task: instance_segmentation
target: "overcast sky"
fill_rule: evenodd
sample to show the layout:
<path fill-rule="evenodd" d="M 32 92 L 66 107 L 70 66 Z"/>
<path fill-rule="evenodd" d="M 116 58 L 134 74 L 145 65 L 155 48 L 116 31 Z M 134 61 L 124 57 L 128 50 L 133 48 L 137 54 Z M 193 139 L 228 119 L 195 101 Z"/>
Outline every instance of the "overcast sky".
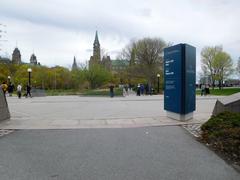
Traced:
<path fill-rule="evenodd" d="M 228 52 L 236 62 L 240 54 L 240 0 L 120 0 L 33 0 L 0 0 L 0 24 L 6 24 L 6 27 L 0 26 L 0 27 L 8 32 L 1 38 L 9 40 L 6 42 L 1 42 L 0 50 L 0 55 L 6 55 L 11 56 L 13 50 L 17 45 L 21 52 L 23 61 L 29 62 L 30 55 L 34 52 L 39 60 L 42 64 L 52 66 L 57 64 L 69 67 L 72 65 L 74 54 L 79 62 L 84 62 L 91 57 L 94 38 L 96 29 L 98 30 L 100 45 L 113 60 L 124 46 L 129 43 L 131 39 L 137 39 L 145 37 L 159 37 L 163 39 L 167 42 L 171 42 L 175 44 L 182 43 L 189 43 L 197 48 L 197 69 L 200 70 L 200 52 L 203 46 L 211 45 L 223 45 L 224 50 Z"/>

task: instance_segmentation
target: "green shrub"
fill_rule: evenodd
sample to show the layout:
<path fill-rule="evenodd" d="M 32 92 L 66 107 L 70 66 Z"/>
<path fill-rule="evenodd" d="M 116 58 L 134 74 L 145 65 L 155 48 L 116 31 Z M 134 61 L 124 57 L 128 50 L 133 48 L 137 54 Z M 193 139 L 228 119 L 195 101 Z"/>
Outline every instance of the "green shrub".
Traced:
<path fill-rule="evenodd" d="M 231 128 L 240 127 L 240 113 L 222 112 L 224 113 L 221 113 L 216 116 L 212 116 L 206 123 L 202 125 L 201 129 L 203 130 L 201 131 L 207 131 L 212 132 L 221 130 L 227 128 Z"/>
<path fill-rule="evenodd" d="M 206 123 L 201 126 L 202 133 L 202 137 L 203 141 L 204 141 L 212 146 L 216 150 L 221 152 L 226 155 L 231 159 L 235 161 L 239 164 L 240 164 L 240 113 L 222 112 L 224 113 L 221 113 L 216 116 L 212 116 Z"/>

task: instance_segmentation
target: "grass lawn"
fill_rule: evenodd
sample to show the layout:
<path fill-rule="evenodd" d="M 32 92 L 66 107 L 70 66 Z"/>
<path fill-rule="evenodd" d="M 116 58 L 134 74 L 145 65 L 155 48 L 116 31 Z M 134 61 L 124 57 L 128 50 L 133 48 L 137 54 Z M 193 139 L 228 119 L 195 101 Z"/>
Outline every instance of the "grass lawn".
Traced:
<path fill-rule="evenodd" d="M 210 89 L 210 95 L 214 95 L 223 96 L 232 95 L 232 94 L 240 92 L 240 87 L 236 88 L 238 87 L 234 88 L 225 88 L 221 89 L 215 88 L 214 90 Z M 201 94 L 201 90 L 197 89 L 196 92 L 197 95 L 200 95 Z"/>
<path fill-rule="evenodd" d="M 85 90 L 81 91 L 73 89 L 66 89 L 68 90 L 62 89 L 58 89 L 54 90 L 46 90 L 47 97 L 48 96 L 57 96 L 70 95 L 74 95 L 91 96 L 109 96 L 109 89 L 99 89 L 89 90 Z M 123 96 L 123 92 L 122 89 L 118 88 L 115 88 L 114 91 L 115 96 Z"/>
<path fill-rule="evenodd" d="M 83 96 L 109 96 L 109 89 L 96 89 L 92 90 L 87 90 L 82 93 Z M 119 88 L 115 88 L 114 91 L 114 95 L 117 96 L 123 96 L 123 90 Z"/>
<path fill-rule="evenodd" d="M 54 90 L 45 90 L 47 96 L 56 96 L 71 95 L 78 95 L 82 94 L 77 90 L 73 89 L 66 89 L 68 90 L 64 89 L 58 89 Z"/>

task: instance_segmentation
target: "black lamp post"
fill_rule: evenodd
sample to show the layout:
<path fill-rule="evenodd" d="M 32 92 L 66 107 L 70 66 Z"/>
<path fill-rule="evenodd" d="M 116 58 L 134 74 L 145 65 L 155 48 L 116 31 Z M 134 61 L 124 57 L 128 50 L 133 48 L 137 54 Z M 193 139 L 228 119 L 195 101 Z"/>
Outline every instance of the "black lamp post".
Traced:
<path fill-rule="evenodd" d="M 8 76 L 8 84 L 12 83 L 11 82 L 11 76 Z"/>
<path fill-rule="evenodd" d="M 160 92 L 160 74 L 157 74 L 158 82 L 158 95 Z"/>
<path fill-rule="evenodd" d="M 28 83 L 30 87 L 31 85 L 31 75 L 32 69 L 30 68 L 27 69 L 29 76 L 29 82 Z"/>

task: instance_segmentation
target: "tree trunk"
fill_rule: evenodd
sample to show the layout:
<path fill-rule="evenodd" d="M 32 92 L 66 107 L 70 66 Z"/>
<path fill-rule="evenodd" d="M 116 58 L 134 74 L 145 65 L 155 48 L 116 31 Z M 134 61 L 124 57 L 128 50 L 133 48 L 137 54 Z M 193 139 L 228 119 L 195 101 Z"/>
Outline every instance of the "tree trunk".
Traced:
<path fill-rule="evenodd" d="M 219 89 L 222 89 L 222 85 L 221 82 L 222 84 L 221 79 L 217 82 L 219 82 Z"/>
<path fill-rule="evenodd" d="M 212 90 L 214 90 L 215 86 L 215 80 L 212 79 Z"/>

